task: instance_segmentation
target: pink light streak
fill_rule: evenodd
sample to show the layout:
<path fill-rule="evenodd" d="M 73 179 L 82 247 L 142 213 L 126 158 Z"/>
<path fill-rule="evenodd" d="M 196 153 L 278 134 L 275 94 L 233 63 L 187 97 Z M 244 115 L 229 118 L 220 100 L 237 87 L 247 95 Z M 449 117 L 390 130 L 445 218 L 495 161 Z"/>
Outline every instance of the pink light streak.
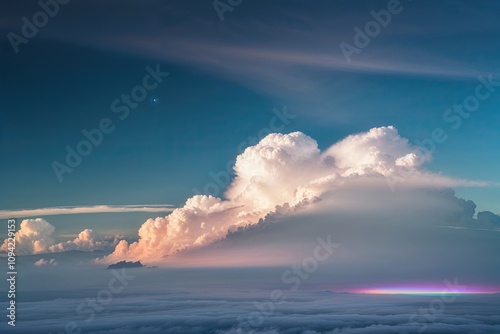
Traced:
<path fill-rule="evenodd" d="M 423 295 L 435 294 L 444 295 L 448 295 L 453 294 L 457 295 L 462 294 L 492 294 L 500 292 L 500 288 L 471 286 L 449 287 L 441 285 L 437 286 L 428 285 L 424 286 L 407 286 L 385 287 L 358 289 L 350 291 L 354 293 L 369 294 L 400 294 Z"/>

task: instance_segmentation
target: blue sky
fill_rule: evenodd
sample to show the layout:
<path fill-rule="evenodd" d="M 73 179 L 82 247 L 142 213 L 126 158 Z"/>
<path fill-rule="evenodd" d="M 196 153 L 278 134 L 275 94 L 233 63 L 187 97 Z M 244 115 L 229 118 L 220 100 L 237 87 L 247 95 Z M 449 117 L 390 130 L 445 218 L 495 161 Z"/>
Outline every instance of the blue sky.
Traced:
<path fill-rule="evenodd" d="M 427 169 L 457 178 L 499 183 L 499 115 L 500 90 L 481 103 L 479 108 L 454 131 L 443 119 L 444 111 L 474 93 L 479 75 L 498 74 L 499 44 L 498 2 L 492 1 L 471 4 L 465 1 L 402 1 L 402 12 L 392 16 L 391 23 L 348 63 L 339 46 L 340 42 L 353 43 L 355 25 L 361 27 L 372 19 L 369 11 L 387 9 L 387 1 L 321 1 L 313 5 L 305 1 L 290 1 L 287 6 L 263 1 L 244 1 L 231 12 L 226 12 L 222 23 L 210 2 L 193 1 L 188 3 L 164 4 L 159 0 L 146 3 L 89 1 L 84 3 L 73 2 L 60 7 L 58 14 L 15 54 L 7 41 L 3 44 L 1 68 L 2 77 L 1 152 L 4 162 L 0 167 L 2 191 L 0 201 L 3 210 L 65 206 L 145 204 L 171 204 L 177 207 L 210 181 L 209 172 L 223 171 L 238 153 L 239 144 L 269 125 L 274 108 L 285 108 L 296 116 L 282 132 L 301 131 L 314 138 L 322 149 L 351 134 L 379 126 L 394 125 L 402 136 L 414 141 L 427 139 L 436 127 L 444 129 L 449 138 L 437 147 Z M 116 127 L 71 174 L 65 174 L 63 182 L 59 182 L 51 166 L 52 161 L 64 161 L 66 144 L 73 147 L 84 138 L 80 131 L 94 129 L 105 116 L 112 119 Z M 145 67 L 157 64 L 171 75 L 122 121 L 110 109 L 111 102 L 140 83 L 147 73 Z M 132 229 L 154 214 L 138 213 L 131 215 L 120 214 L 59 216 L 52 219 L 61 232 L 79 231 L 84 227 L 113 231 L 118 221 Z M 40 10 L 35 2 L 4 1 L 8 8 L 1 19 L 2 33 L 19 32 L 22 24 L 20 18 Z M 499 187 L 456 188 L 458 196 L 474 200 L 480 209 L 500 213 Z M 156 104 L 149 103 L 152 96 L 159 100 Z"/>

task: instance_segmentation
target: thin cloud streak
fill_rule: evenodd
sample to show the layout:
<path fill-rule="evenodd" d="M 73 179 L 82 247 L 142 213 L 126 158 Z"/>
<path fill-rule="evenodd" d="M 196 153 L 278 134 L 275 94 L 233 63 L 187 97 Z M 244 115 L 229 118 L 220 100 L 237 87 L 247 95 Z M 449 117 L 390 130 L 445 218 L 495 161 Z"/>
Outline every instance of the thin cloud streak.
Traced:
<path fill-rule="evenodd" d="M 443 228 L 459 230 L 466 230 L 481 231 L 496 232 L 500 232 L 500 229 L 495 229 L 477 228 L 472 228 L 457 226 L 438 226 L 436 227 Z"/>
<path fill-rule="evenodd" d="M 175 208 L 171 205 L 106 205 L 84 206 L 64 206 L 32 209 L 10 210 L 0 210 L 0 219 L 37 217 L 44 216 L 67 215 L 82 214 L 105 213 L 116 213 L 139 212 L 172 212 Z"/>
<path fill-rule="evenodd" d="M 246 72 L 255 74 L 256 67 L 268 66 L 272 68 L 279 66 L 284 70 L 290 71 L 286 66 L 307 67 L 327 69 L 335 71 L 399 75 L 445 78 L 467 80 L 475 79 L 479 75 L 484 72 L 481 68 L 471 69 L 465 64 L 456 63 L 450 66 L 448 59 L 435 60 L 439 65 L 416 62 L 401 61 L 397 59 L 387 60 L 388 55 L 382 52 L 368 61 L 364 60 L 357 60 L 350 64 L 341 56 L 313 50 L 306 52 L 292 48 L 270 49 L 269 46 L 264 47 L 254 46 L 250 47 L 244 45 L 236 47 L 223 44 L 216 44 L 192 39 L 187 42 L 183 40 L 168 39 L 169 48 L 165 49 L 165 41 L 147 42 L 131 38 L 127 39 L 103 40 L 107 46 L 113 45 L 119 50 L 141 50 L 141 54 L 149 54 L 153 57 L 162 59 L 166 61 L 176 61 L 195 66 L 214 66 L 222 70 L 227 70 L 234 74 L 234 70 L 241 74 Z M 203 53 L 203 57 L 198 56 Z"/>

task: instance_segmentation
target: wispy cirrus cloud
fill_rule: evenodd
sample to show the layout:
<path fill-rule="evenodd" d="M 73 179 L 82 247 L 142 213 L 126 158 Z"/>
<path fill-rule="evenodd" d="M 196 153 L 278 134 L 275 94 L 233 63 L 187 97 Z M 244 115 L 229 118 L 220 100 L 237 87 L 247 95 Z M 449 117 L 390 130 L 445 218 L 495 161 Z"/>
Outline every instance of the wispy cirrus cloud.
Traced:
<path fill-rule="evenodd" d="M 65 215 L 85 214 L 102 213 L 115 213 L 138 212 L 170 212 L 175 208 L 171 205 L 167 204 L 155 204 L 151 205 L 105 205 L 83 206 L 62 206 L 30 209 L 8 210 L 0 210 L 0 219 L 15 218 L 22 218 L 46 216 Z"/>
<path fill-rule="evenodd" d="M 153 1 L 147 4 L 128 4 L 127 10 L 117 1 L 102 2 L 90 0 L 84 3 L 65 8 L 65 14 L 44 29 L 44 38 L 57 43 L 80 46 L 153 59 L 173 67 L 178 65 L 255 91 L 273 99 L 284 100 L 291 109 L 303 110 L 302 114 L 334 124 L 359 124 L 359 119 L 373 119 L 373 107 L 366 98 L 366 103 L 353 104 L 358 95 L 384 95 L 398 90 L 386 82 L 375 84 L 372 80 L 379 77 L 403 77 L 416 83 L 426 80 L 440 82 L 467 83 L 486 73 L 497 73 L 495 36 L 499 28 L 495 15 L 498 4 L 492 3 L 470 4 L 464 1 L 435 3 L 409 2 L 401 14 L 392 18 L 391 23 L 358 54 L 353 55 L 351 62 L 347 62 L 339 45 L 343 42 L 353 44 L 356 37 L 355 27 L 363 28 L 373 17 L 369 12 L 385 9 L 387 1 L 373 1 L 362 4 L 346 2 L 326 2 L 313 6 L 302 0 L 292 1 L 284 8 L 280 4 L 260 0 L 246 4 L 230 15 L 221 23 L 211 3 L 195 2 L 169 4 Z M 395 94 L 390 106 L 379 106 L 381 117 L 394 114 L 393 106 L 415 105 L 413 99 L 428 98 L 424 91 L 414 89 L 413 94 Z M 12 5 L 8 16 L 16 18 L 0 26 L 6 32 L 20 30 L 20 19 L 26 12 Z M 113 13 L 113 19 L 89 17 L 88 7 L 93 3 L 103 11 Z M 426 16 L 426 26 L 422 27 L 421 16 Z M 468 45 L 467 52 L 463 52 L 463 45 Z M 111 23 L 117 29 L 107 29 Z M 93 27 L 86 25 L 92 19 Z M 389 122 L 383 119 L 378 125 Z"/>

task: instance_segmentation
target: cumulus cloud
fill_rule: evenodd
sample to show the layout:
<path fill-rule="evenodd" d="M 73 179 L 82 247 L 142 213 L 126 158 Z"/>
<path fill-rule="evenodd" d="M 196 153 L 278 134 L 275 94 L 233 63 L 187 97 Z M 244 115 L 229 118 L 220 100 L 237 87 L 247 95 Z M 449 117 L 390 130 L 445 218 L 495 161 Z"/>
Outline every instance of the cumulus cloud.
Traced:
<path fill-rule="evenodd" d="M 317 144 L 313 139 L 299 132 L 287 135 L 279 134 L 270 134 L 255 146 L 247 148 L 236 160 L 235 167 L 236 177 L 226 194 L 227 201 L 210 196 L 198 195 L 187 200 L 184 207 L 176 209 L 168 216 L 150 219 L 143 224 L 139 231 L 139 241 L 129 245 L 126 241 L 122 241 L 116 248 L 115 252 L 104 259 L 105 262 L 111 262 L 121 259 L 153 261 L 181 250 L 206 245 L 225 236 L 229 230 L 243 225 L 254 224 L 274 210 L 277 205 L 281 205 L 289 201 L 296 205 L 313 198 L 295 198 L 295 189 L 310 179 L 309 173 L 317 175 L 323 163 Z"/>
<path fill-rule="evenodd" d="M 73 240 L 49 246 L 49 252 L 61 252 L 73 250 L 87 251 L 102 250 L 108 249 L 119 242 L 118 238 L 116 237 L 112 239 L 102 236 L 90 229 L 87 229 L 81 232 L 80 232 L 78 236 Z"/>
<path fill-rule="evenodd" d="M 55 227 L 42 218 L 37 218 L 35 219 L 27 219 L 22 221 L 20 225 L 20 229 L 17 231 L 15 236 L 16 242 L 16 254 L 21 255 L 42 253 L 46 252 L 50 246 L 54 244 L 54 240 L 52 236 L 55 230 Z M 6 238 L 0 249 L 7 252 L 8 246 L 8 241 Z"/>
<path fill-rule="evenodd" d="M 46 260 L 42 258 L 41 259 L 35 262 L 34 265 L 37 266 L 44 266 L 48 265 L 53 266 L 57 266 L 58 264 L 58 262 L 54 259 Z"/>
<path fill-rule="evenodd" d="M 418 169 L 426 162 L 430 160 L 430 155 L 419 153 L 418 148 L 411 145 L 407 139 L 400 137 L 396 128 L 389 126 L 387 127 L 374 128 L 365 133 L 351 135 L 328 149 L 325 154 L 335 157 L 337 166 L 341 169 L 344 175 L 362 174 L 368 174 L 377 173 L 383 175 L 390 175 L 399 169 Z"/>
<path fill-rule="evenodd" d="M 371 129 L 367 132 L 349 136 L 321 153 L 315 140 L 300 132 L 285 134 L 270 134 L 261 140 L 257 145 L 249 147 L 237 157 L 234 168 L 235 176 L 225 194 L 225 200 L 210 196 L 198 195 L 188 199 L 183 207 L 174 210 L 170 215 L 147 220 L 139 230 L 139 241 L 130 244 L 126 241 L 120 241 L 113 253 L 101 260 L 106 263 L 121 260 L 142 260 L 150 262 L 160 261 L 165 257 L 183 250 L 204 246 L 227 235 L 228 231 L 232 231 L 242 226 L 252 226 L 276 210 L 293 212 L 317 202 L 323 194 L 355 181 L 372 179 L 385 180 L 393 187 L 395 183 L 412 187 L 447 187 L 455 185 L 482 185 L 471 181 L 456 180 L 426 171 L 422 166 L 432 158 L 399 134 L 396 128 L 390 126 Z"/>
<path fill-rule="evenodd" d="M 300 132 L 285 134 L 271 134 L 262 139 L 257 145 L 249 147 L 237 157 L 234 167 L 235 175 L 225 194 L 225 199 L 202 195 L 197 195 L 187 200 L 183 207 L 175 209 L 167 216 L 147 220 L 138 231 L 138 241 L 132 243 L 116 238 L 105 238 L 88 229 L 83 231 L 73 240 L 56 244 L 53 239 L 54 227 L 42 218 L 23 220 L 20 230 L 16 234 L 18 255 L 60 252 L 72 250 L 90 251 L 115 247 L 113 253 L 99 261 L 106 263 L 121 260 L 142 260 L 148 262 L 157 262 L 180 251 L 202 247 L 224 238 L 231 232 L 243 227 L 252 226 L 275 213 L 284 214 L 296 212 L 313 205 L 324 197 L 326 193 L 348 187 L 366 187 L 372 180 L 386 180 L 389 186 L 446 188 L 455 185 L 479 185 L 470 181 L 456 180 L 426 171 L 422 166 L 432 158 L 398 134 L 396 128 L 390 126 L 371 129 L 367 132 L 349 136 L 322 152 L 314 139 Z M 468 223 L 475 221 L 483 225 L 497 226 L 500 218 L 491 212 L 479 213 L 477 219 L 472 218 L 476 206 L 471 202 L 458 202 L 457 218 Z M 7 250 L 6 240 L 0 249 Z"/>
<path fill-rule="evenodd" d="M 110 249 L 119 242 L 118 237 L 110 238 L 101 236 L 89 229 L 83 231 L 73 240 L 56 244 L 53 235 L 55 227 L 45 220 L 41 218 L 34 219 L 26 219 L 21 222 L 20 229 L 15 233 L 16 245 L 16 255 L 24 255 L 61 252 L 73 250 L 88 251 L 101 250 Z M 8 240 L 6 238 L 0 248 L 1 251 L 8 251 Z"/>
<path fill-rule="evenodd" d="M 495 228 L 500 228 L 500 216 L 493 213 L 489 211 L 482 211 L 484 212 L 479 212 L 477 215 L 477 222 L 481 225 L 486 225 Z"/>

